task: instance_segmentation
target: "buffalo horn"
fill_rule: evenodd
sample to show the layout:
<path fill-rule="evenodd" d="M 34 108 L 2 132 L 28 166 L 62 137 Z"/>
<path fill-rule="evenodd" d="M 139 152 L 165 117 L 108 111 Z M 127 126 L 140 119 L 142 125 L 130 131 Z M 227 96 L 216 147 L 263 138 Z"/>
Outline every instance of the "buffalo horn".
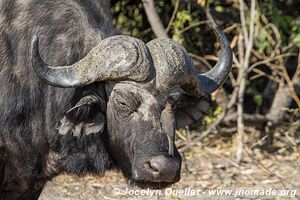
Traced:
<path fill-rule="evenodd" d="M 226 79 L 231 69 L 232 61 L 232 52 L 229 41 L 221 30 L 215 26 L 213 26 L 214 33 L 215 33 L 221 44 L 221 51 L 219 60 L 213 68 L 207 72 L 202 74 L 197 74 L 191 58 L 189 57 L 188 53 L 185 48 L 170 39 L 157 39 L 153 40 L 147 44 L 152 56 L 154 64 L 156 68 L 156 86 L 159 88 L 166 88 L 171 87 L 177 83 L 188 93 L 199 94 L 208 93 L 208 94 L 212 93 L 222 86 Z"/>
<path fill-rule="evenodd" d="M 141 40 L 127 36 L 115 36 L 107 38 L 103 40 L 87 54 L 87 55 L 77 62 L 68 66 L 50 66 L 44 62 L 40 55 L 38 37 L 34 36 L 31 43 L 31 60 L 33 68 L 36 73 L 41 80 L 50 85 L 58 87 L 75 87 L 88 85 L 96 81 L 109 81 L 122 80 L 145 81 L 150 77 L 152 73 L 153 63 L 146 45 Z"/>

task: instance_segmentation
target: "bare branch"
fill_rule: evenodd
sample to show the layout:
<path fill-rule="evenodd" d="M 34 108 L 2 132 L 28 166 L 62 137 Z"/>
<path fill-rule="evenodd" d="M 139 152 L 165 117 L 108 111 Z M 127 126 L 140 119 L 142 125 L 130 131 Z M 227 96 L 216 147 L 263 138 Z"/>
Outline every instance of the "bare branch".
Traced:
<path fill-rule="evenodd" d="M 240 0 L 240 9 L 243 34 L 244 34 L 245 48 L 246 49 L 245 53 L 244 62 L 240 62 L 244 64 L 242 64 L 242 68 L 239 69 L 239 74 L 241 79 L 239 80 L 240 82 L 238 94 L 237 111 L 238 112 L 237 125 L 238 131 L 237 144 L 236 159 L 238 163 L 242 160 L 243 144 L 245 128 L 244 126 L 243 113 L 244 97 L 246 86 L 247 74 L 247 70 L 249 66 L 250 61 L 251 51 L 253 47 L 254 33 L 254 27 L 256 14 L 255 5 L 255 0 L 251 0 L 250 20 L 249 37 L 248 39 L 248 33 L 246 27 L 245 17 L 244 10 L 244 1 Z"/>
<path fill-rule="evenodd" d="M 248 42 L 248 33 L 246 25 L 245 13 L 244 2 L 243 0 L 239 0 L 240 10 L 240 16 L 242 27 L 243 34 L 245 38 L 244 40 L 245 42 L 245 46 L 247 46 Z"/>
<path fill-rule="evenodd" d="M 171 27 L 172 24 L 176 16 L 177 11 L 178 11 L 180 0 L 176 0 L 176 2 L 175 7 L 170 20 L 168 25 L 166 29 L 166 33 L 168 33 L 170 31 Z"/>
<path fill-rule="evenodd" d="M 161 38 L 168 38 L 168 36 L 163 25 L 159 16 L 156 10 L 154 0 L 142 0 L 143 5 L 149 22 L 153 31 L 156 36 L 156 37 Z"/>
<path fill-rule="evenodd" d="M 179 34 L 182 34 L 187 31 L 198 26 L 205 24 L 206 24 L 210 21 L 205 20 L 204 21 L 200 21 L 190 25 L 186 27 L 179 32 Z"/>

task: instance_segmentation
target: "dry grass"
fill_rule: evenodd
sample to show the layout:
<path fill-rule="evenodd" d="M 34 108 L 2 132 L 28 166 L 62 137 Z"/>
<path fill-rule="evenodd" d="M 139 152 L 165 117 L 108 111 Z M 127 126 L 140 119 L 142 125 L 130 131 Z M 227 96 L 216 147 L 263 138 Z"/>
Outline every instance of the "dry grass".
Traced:
<path fill-rule="evenodd" d="M 253 132 L 246 135 L 243 161 L 239 166 L 235 161 L 235 137 L 221 137 L 217 136 L 209 138 L 203 143 L 194 144 L 193 147 L 183 153 L 182 177 L 180 182 L 172 186 L 175 189 L 194 188 L 206 191 L 210 189 L 237 188 L 262 189 L 298 189 L 300 192 L 300 154 L 298 150 L 299 144 L 296 139 L 291 140 L 282 133 L 278 132 L 275 136 L 275 142 L 273 147 L 268 152 L 260 149 L 250 149 L 256 141 L 251 141 L 250 138 L 257 138 L 257 133 Z M 112 193 L 113 188 L 124 189 L 128 187 L 138 189 L 132 186 L 129 186 L 120 173 L 116 172 L 108 172 L 105 177 L 93 177 L 89 176 L 82 178 L 64 175 L 58 177 L 48 183 L 39 200 L 73 200 L 128 199 L 159 199 L 163 200 L 172 199 L 220 199 L 220 197 L 205 197 L 167 196 L 152 197 L 138 196 L 117 196 Z M 292 199 L 289 197 L 281 197 L 251 197 L 251 199 Z M 232 197 L 227 197 L 223 196 L 222 199 L 235 199 Z M 243 200 L 248 198 L 239 198 Z"/>

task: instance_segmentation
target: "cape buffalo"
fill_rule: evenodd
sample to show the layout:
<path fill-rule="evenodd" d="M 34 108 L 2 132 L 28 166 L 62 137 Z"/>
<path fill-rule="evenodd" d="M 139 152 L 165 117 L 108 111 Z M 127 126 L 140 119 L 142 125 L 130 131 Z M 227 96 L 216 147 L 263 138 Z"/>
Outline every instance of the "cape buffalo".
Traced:
<path fill-rule="evenodd" d="M 214 68 L 203 74 L 197 74 L 188 53 L 183 47 L 168 39 L 156 39 L 146 44 L 138 39 L 127 36 L 117 35 L 112 25 L 112 17 L 109 12 L 109 1 L 105 0 L 25 0 L 1 0 L 0 5 L 0 167 L 0 199 L 21 199 L 37 199 L 43 187 L 48 180 L 63 172 L 81 175 L 88 174 L 102 174 L 109 169 L 120 169 L 126 178 L 141 187 L 161 188 L 178 181 L 180 177 L 181 158 L 174 144 L 175 114 L 179 127 L 184 114 L 180 114 L 180 106 L 185 104 L 184 99 L 199 99 L 219 88 L 225 80 L 231 68 L 232 55 L 229 43 L 224 34 L 218 28 L 212 27 L 221 44 L 220 59 Z M 168 107 L 168 117 L 160 118 L 166 104 Z M 202 107 L 195 103 L 200 111 Z"/>

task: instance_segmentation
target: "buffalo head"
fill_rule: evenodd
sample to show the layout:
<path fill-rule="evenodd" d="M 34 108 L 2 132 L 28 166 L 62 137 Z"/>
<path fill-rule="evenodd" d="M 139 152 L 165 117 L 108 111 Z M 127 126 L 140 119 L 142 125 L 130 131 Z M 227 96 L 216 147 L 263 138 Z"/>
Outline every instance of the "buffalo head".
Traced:
<path fill-rule="evenodd" d="M 31 49 L 31 57 L 32 65 L 39 78 L 49 85 L 60 87 L 81 87 L 97 82 L 102 82 L 105 87 L 106 101 L 107 105 L 104 115 L 106 119 L 107 133 L 107 148 L 111 156 L 126 177 L 139 185 L 150 184 L 154 187 L 163 187 L 180 179 L 181 158 L 174 144 L 175 119 L 174 110 L 181 96 L 185 94 L 196 96 L 214 92 L 222 85 L 231 70 L 232 54 L 229 42 L 224 34 L 217 27 L 213 27 L 215 33 L 221 43 L 221 53 L 219 61 L 214 68 L 203 74 L 197 74 L 190 57 L 185 49 L 170 39 L 156 39 L 146 44 L 140 40 L 127 36 L 115 36 L 104 39 L 81 60 L 69 66 L 50 66 L 43 61 L 39 54 L 38 37 L 33 37 Z M 97 98 L 91 98 L 91 102 L 97 102 Z M 80 104 L 89 101 L 87 97 Z M 100 131 L 101 127 L 94 129 Z"/>

